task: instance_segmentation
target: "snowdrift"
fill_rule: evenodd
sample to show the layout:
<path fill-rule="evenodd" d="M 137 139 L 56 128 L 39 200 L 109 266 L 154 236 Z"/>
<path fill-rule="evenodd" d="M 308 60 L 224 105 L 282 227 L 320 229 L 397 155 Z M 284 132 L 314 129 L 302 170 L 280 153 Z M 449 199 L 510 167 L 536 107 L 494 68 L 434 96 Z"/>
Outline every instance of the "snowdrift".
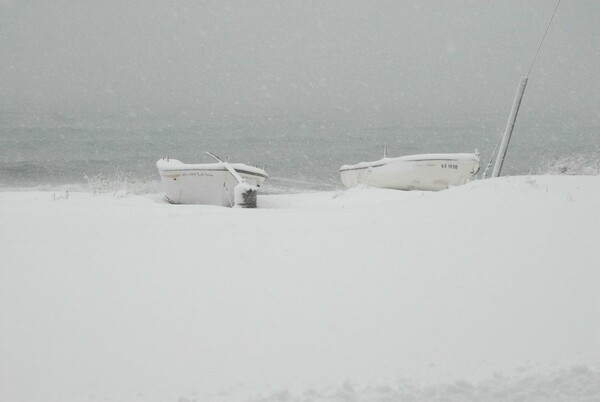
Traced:
<path fill-rule="evenodd" d="M 480 181 L 436 193 L 412 192 L 359 188 L 342 192 L 259 196 L 259 210 L 169 204 L 159 195 L 117 197 L 86 193 L 0 192 L 0 401 L 246 401 L 545 400 L 600 400 L 600 254 L 598 250 L 600 235 L 600 177 L 526 176 Z"/>

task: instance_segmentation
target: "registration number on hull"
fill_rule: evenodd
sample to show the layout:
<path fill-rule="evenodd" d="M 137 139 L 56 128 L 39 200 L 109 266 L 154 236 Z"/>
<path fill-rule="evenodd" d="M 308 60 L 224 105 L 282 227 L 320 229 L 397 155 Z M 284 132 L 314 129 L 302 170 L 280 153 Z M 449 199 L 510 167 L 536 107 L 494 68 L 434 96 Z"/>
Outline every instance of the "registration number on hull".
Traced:
<path fill-rule="evenodd" d="M 441 166 L 441 168 L 446 169 L 454 169 L 456 170 L 460 167 L 456 164 L 442 163 Z"/>

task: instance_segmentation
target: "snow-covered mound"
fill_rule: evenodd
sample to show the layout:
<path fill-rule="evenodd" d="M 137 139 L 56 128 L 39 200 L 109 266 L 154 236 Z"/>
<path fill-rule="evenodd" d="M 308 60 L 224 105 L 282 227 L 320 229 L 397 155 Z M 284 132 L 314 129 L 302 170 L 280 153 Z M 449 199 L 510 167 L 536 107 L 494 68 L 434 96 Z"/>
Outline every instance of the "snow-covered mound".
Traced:
<path fill-rule="evenodd" d="M 437 193 L 407 192 L 361 188 L 343 192 L 259 196 L 258 210 L 168 204 L 158 195 L 116 197 L 88 193 L 0 192 L 0 401 L 238 401 L 569 400 L 600 400 L 600 214 L 600 176 L 527 176 L 480 181 Z"/>

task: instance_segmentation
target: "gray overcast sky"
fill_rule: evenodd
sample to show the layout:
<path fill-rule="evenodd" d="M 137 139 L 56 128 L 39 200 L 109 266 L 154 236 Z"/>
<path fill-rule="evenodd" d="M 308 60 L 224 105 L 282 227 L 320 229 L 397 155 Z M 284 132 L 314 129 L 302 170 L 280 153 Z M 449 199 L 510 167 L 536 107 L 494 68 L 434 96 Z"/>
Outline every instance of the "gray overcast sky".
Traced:
<path fill-rule="evenodd" d="M 250 118 L 363 119 L 375 121 L 450 124 L 506 118 L 520 77 L 526 72 L 555 4 L 554 0 L 467 0 L 263 1 L 170 1 L 0 0 L 0 112 L 21 114 L 60 113 L 70 117 L 131 114 L 172 120 L 184 116 L 223 118 L 242 115 Z M 523 108 L 528 110 L 524 119 L 531 122 L 561 119 L 564 124 L 599 125 L 600 110 L 600 0 L 563 0 L 532 73 Z"/>

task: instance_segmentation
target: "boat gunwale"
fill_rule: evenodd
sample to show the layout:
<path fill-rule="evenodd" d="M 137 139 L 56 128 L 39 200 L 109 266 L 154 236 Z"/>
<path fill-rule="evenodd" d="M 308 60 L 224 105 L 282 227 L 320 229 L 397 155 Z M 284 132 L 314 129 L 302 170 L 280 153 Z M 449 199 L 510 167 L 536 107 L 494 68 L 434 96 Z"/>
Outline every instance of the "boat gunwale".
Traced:
<path fill-rule="evenodd" d="M 223 171 L 228 172 L 228 169 L 221 163 L 208 163 L 192 164 L 184 163 L 176 159 L 167 159 L 163 158 L 157 161 L 156 166 L 160 173 L 167 172 L 201 171 L 209 172 L 208 171 L 216 172 Z M 240 162 L 236 162 L 231 164 L 232 166 L 237 172 L 266 179 L 270 176 L 263 169 Z"/>
<path fill-rule="evenodd" d="M 161 173 L 166 172 L 164 173 L 169 173 L 173 172 L 174 173 L 184 171 L 205 171 L 224 172 L 228 172 L 226 168 L 199 168 L 196 167 L 192 168 L 174 168 L 164 169 L 158 168 Z M 261 177 L 266 179 L 269 177 L 266 173 L 262 173 L 241 169 L 235 169 L 238 173 Z"/>
<path fill-rule="evenodd" d="M 477 158 L 469 159 L 445 158 L 437 158 L 415 159 L 399 159 L 404 157 L 400 157 L 396 158 L 389 158 L 390 160 L 383 162 L 362 162 L 357 164 L 351 165 L 345 165 L 339 168 L 339 172 L 348 171 L 359 170 L 371 168 L 375 168 L 387 165 L 394 163 L 409 162 L 425 162 L 438 161 L 455 162 L 470 161 L 480 163 L 480 160 Z M 357 166 L 364 164 L 366 166 Z"/>

